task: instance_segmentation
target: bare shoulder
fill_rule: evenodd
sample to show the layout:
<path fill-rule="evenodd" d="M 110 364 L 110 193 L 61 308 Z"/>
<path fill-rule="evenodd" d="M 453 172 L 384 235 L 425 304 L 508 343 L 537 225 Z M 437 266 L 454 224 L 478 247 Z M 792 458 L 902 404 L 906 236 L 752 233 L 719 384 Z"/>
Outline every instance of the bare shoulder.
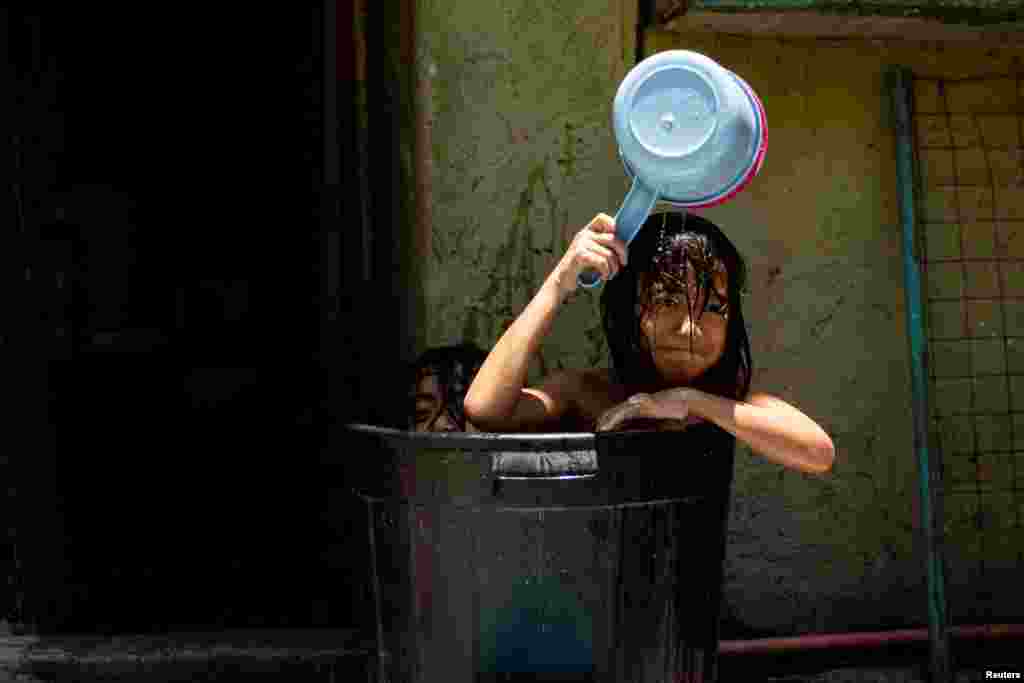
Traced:
<path fill-rule="evenodd" d="M 550 394 L 557 394 L 559 398 L 583 415 L 597 414 L 615 403 L 615 385 L 607 369 L 571 369 L 561 370 L 551 373 L 544 381 L 541 388 Z"/>
<path fill-rule="evenodd" d="M 578 371 L 580 384 L 588 388 L 607 391 L 613 386 L 613 382 L 610 371 L 606 368 L 596 368 Z"/>
<path fill-rule="evenodd" d="M 573 394 L 585 383 L 584 375 L 587 371 L 572 369 L 562 369 L 549 373 L 543 380 L 540 386 L 546 390 L 554 390 L 562 393 Z"/>
<path fill-rule="evenodd" d="M 613 379 L 609 370 L 604 367 L 580 371 L 577 381 L 579 382 L 578 388 L 579 404 L 581 414 L 591 419 L 595 419 L 608 409 L 626 399 L 621 388 Z"/>

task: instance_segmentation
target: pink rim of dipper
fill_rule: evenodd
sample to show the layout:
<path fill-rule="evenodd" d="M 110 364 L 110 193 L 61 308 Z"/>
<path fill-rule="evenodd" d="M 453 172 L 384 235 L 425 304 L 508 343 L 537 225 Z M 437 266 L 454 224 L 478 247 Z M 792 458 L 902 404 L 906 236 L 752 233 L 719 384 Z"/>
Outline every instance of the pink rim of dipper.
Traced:
<path fill-rule="evenodd" d="M 736 75 L 732 74 L 757 108 L 760 128 L 762 133 L 759 147 L 754 156 L 753 162 L 745 176 L 732 190 L 721 196 L 701 204 L 697 204 L 686 208 L 709 208 L 724 203 L 743 190 L 758 173 L 762 167 L 767 148 L 768 134 L 765 110 L 760 99 L 743 79 Z"/>

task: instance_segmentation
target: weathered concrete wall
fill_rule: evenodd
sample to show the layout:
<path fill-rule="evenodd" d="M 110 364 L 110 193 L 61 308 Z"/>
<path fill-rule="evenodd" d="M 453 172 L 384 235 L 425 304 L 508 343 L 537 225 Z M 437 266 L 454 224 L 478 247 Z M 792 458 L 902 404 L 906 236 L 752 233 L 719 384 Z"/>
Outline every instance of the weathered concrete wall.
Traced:
<path fill-rule="evenodd" d="M 488 347 L 519 312 L 563 252 L 568 239 L 599 210 L 613 214 L 627 187 L 621 167 L 617 165 L 610 123 L 611 96 L 632 61 L 635 19 L 628 16 L 629 3 L 616 0 L 590 0 L 569 4 L 548 0 L 521 2 L 422 0 L 418 8 L 429 73 L 433 73 L 433 236 L 431 269 L 426 282 L 428 305 L 428 343 L 433 346 L 466 338 Z M 563 364 L 575 366 L 600 362 L 604 354 L 595 296 L 585 294 L 568 305 L 542 352 L 538 372 Z"/>
<path fill-rule="evenodd" d="M 737 458 L 725 603 L 742 622 L 753 627 L 787 631 L 833 630 L 926 621 L 922 556 L 917 537 L 917 483 L 913 450 L 894 147 L 884 75 L 887 65 L 905 65 L 921 77 L 955 78 L 1014 72 L 1020 52 L 879 42 L 758 39 L 707 34 L 649 34 L 648 52 L 683 47 L 707 53 L 745 77 L 765 101 L 771 137 L 766 165 L 759 180 L 733 202 L 707 213 L 730 233 L 748 259 L 752 278 L 747 314 L 759 384 L 803 407 L 826 427 L 837 445 L 837 464 L 831 476 L 820 479 L 787 473 L 755 456 Z M 949 587 L 953 618 L 965 613 L 974 593 L 955 569 L 978 559 L 952 539 L 947 552 L 953 570 Z M 1013 612 L 1011 585 L 991 587 L 1003 596 L 1002 611 Z M 933 203 L 930 190 L 922 204 Z"/>
<path fill-rule="evenodd" d="M 984 46 L 765 38 L 648 32 L 646 52 L 682 47 L 704 52 L 747 79 L 765 102 L 769 124 L 769 153 L 761 176 L 733 202 L 704 213 L 726 229 L 748 259 L 752 280 L 746 305 L 758 385 L 797 404 L 826 427 L 838 448 L 834 473 L 819 479 L 786 471 L 744 450 L 738 455 L 726 579 L 726 637 L 743 626 L 773 632 L 831 631 L 925 622 L 924 575 L 917 535 L 917 483 L 913 450 L 894 139 L 883 75 L 888 64 L 905 64 L 921 75 L 950 77 L 1014 71 L 1020 52 L 986 50 Z M 567 238 L 599 210 L 614 213 L 627 188 L 610 129 L 610 101 L 632 58 L 632 23 L 615 0 L 591 0 L 567 6 L 557 2 L 454 3 L 421 0 L 419 7 L 427 30 L 434 91 L 433 259 L 426 279 L 429 345 L 468 339 L 488 348 L 521 309 L 562 252 Z M 595 294 L 582 293 L 567 306 L 546 343 L 535 371 L 606 363 Z"/>

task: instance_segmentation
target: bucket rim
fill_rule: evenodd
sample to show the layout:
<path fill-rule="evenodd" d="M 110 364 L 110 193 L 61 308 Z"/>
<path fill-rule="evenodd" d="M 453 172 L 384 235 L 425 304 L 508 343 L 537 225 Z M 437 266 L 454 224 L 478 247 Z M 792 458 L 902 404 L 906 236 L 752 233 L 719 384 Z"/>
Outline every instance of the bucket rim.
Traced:
<path fill-rule="evenodd" d="M 487 451 L 529 450 L 570 450 L 574 451 L 594 449 L 596 445 L 597 434 L 590 432 L 499 433 L 489 432 L 418 432 L 363 423 L 347 423 L 342 426 L 347 431 L 369 435 L 391 441 L 407 442 L 420 448 L 447 449 L 467 449 Z M 625 434 L 629 432 L 615 432 L 615 434 Z"/>

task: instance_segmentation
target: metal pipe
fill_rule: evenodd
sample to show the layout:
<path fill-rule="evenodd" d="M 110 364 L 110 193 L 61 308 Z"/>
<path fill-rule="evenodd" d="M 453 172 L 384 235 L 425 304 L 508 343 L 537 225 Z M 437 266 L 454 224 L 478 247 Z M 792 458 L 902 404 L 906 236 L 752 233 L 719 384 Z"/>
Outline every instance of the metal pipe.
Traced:
<path fill-rule="evenodd" d="M 919 267 L 915 252 L 916 237 L 912 124 L 910 109 L 913 75 L 905 68 L 896 68 L 893 73 L 891 92 L 896 129 L 897 175 L 902 233 L 905 301 L 911 372 L 913 439 L 918 463 L 921 524 L 926 542 L 927 594 L 930 641 L 931 680 L 935 683 L 950 681 L 948 625 L 943 571 L 941 498 L 939 492 L 941 462 L 929 450 L 927 375 L 927 359 Z"/>
<path fill-rule="evenodd" d="M 842 648 L 859 649 L 881 648 L 889 645 L 929 642 L 929 628 L 916 628 L 883 631 L 830 634 L 812 634 L 789 637 L 720 641 L 719 656 L 737 656 L 775 654 L 790 652 L 816 651 Z M 993 640 L 1007 638 L 1024 638 L 1024 624 L 987 624 L 983 625 L 956 626 L 949 629 L 949 634 L 959 640 Z"/>

